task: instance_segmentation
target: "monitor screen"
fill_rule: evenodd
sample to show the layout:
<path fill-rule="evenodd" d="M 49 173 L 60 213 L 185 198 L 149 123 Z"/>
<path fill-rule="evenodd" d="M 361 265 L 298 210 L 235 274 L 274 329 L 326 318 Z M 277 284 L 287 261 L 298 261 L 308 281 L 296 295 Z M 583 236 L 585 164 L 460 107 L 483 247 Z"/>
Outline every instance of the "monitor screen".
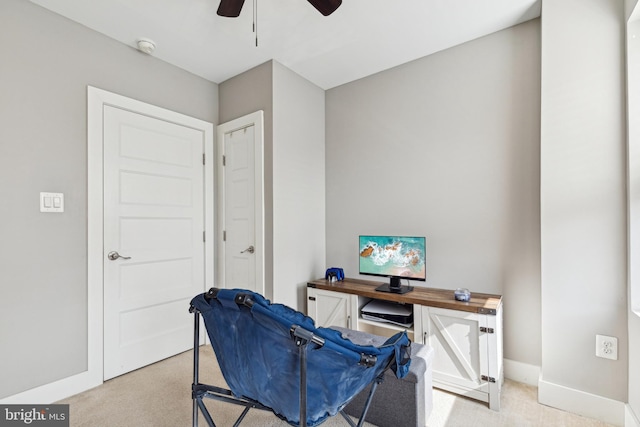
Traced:
<path fill-rule="evenodd" d="M 378 236 L 369 236 L 361 235 L 359 239 L 359 270 L 360 274 L 425 281 L 426 277 L 426 237 Z"/>

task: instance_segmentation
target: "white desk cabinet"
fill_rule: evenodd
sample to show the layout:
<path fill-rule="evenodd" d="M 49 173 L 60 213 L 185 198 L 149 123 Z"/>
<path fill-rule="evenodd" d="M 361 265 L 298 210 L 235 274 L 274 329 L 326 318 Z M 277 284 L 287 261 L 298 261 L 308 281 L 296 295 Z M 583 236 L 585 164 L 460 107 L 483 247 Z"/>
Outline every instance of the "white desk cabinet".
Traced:
<path fill-rule="evenodd" d="M 502 327 L 502 300 L 500 295 L 479 294 L 473 293 L 470 302 L 455 301 L 452 290 L 417 287 L 412 292 L 405 294 L 393 294 L 374 291 L 380 282 L 351 279 L 333 283 L 322 279 L 307 283 L 307 314 L 315 320 L 317 326 L 340 326 L 384 336 L 390 336 L 399 331 L 407 330 L 411 341 L 428 344 L 434 349 L 433 372 L 433 383 L 436 387 L 488 403 L 490 409 L 499 410 L 501 385 L 503 380 Z M 414 316 L 413 327 L 403 328 L 392 324 L 362 319 L 360 309 L 373 299 L 384 300 L 411 305 Z"/>
<path fill-rule="evenodd" d="M 498 312 L 494 315 L 483 314 L 425 306 L 421 306 L 422 342 L 430 345 L 434 350 L 433 380 L 435 386 L 462 395 L 488 403 L 491 409 L 499 410 L 501 385 L 503 380 L 502 365 L 502 307 L 498 307 Z"/>

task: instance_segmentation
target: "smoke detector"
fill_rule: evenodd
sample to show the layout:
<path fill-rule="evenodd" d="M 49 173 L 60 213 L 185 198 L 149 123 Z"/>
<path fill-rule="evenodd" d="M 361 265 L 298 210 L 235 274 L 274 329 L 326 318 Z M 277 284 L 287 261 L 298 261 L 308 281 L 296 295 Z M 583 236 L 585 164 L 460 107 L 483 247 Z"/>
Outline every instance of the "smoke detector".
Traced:
<path fill-rule="evenodd" d="M 137 42 L 137 46 L 138 50 L 142 52 L 147 54 L 151 54 L 155 49 L 155 43 L 151 40 L 143 38 L 144 39 L 139 39 Z"/>

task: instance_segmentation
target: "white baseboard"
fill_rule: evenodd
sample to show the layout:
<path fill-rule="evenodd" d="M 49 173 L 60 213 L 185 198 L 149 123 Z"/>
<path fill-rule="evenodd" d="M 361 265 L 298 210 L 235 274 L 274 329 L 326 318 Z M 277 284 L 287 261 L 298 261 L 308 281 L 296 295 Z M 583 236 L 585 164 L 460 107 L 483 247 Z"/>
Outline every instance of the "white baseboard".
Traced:
<path fill-rule="evenodd" d="M 538 384 L 538 397 L 539 403 L 546 405 L 618 426 L 623 426 L 625 422 L 625 403 L 611 399 L 545 381 L 541 378 Z"/>
<path fill-rule="evenodd" d="M 503 363 L 504 374 L 505 378 L 518 382 L 537 387 L 540 376 L 541 370 L 539 366 L 532 365 L 504 358 Z"/>
<path fill-rule="evenodd" d="M 632 409 L 629 404 L 625 404 L 625 421 L 624 426 L 627 427 L 640 427 L 640 422 L 638 418 L 634 413 Z"/>
<path fill-rule="evenodd" d="M 0 404 L 50 404 L 95 387 L 102 384 L 102 379 L 93 375 L 88 370 L 87 371 L 47 384 L 10 396 L 0 399 Z"/>

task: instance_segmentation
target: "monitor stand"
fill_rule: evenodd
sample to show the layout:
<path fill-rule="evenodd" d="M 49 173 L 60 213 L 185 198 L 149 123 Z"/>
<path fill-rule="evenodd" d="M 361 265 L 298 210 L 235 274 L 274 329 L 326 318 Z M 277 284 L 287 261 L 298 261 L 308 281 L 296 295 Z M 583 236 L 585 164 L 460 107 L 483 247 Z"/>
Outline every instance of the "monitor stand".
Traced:
<path fill-rule="evenodd" d="M 376 288 L 376 291 L 392 293 L 400 294 L 404 294 L 413 291 L 414 287 L 410 286 L 402 286 L 399 277 L 390 277 L 390 284 L 384 284 Z"/>

